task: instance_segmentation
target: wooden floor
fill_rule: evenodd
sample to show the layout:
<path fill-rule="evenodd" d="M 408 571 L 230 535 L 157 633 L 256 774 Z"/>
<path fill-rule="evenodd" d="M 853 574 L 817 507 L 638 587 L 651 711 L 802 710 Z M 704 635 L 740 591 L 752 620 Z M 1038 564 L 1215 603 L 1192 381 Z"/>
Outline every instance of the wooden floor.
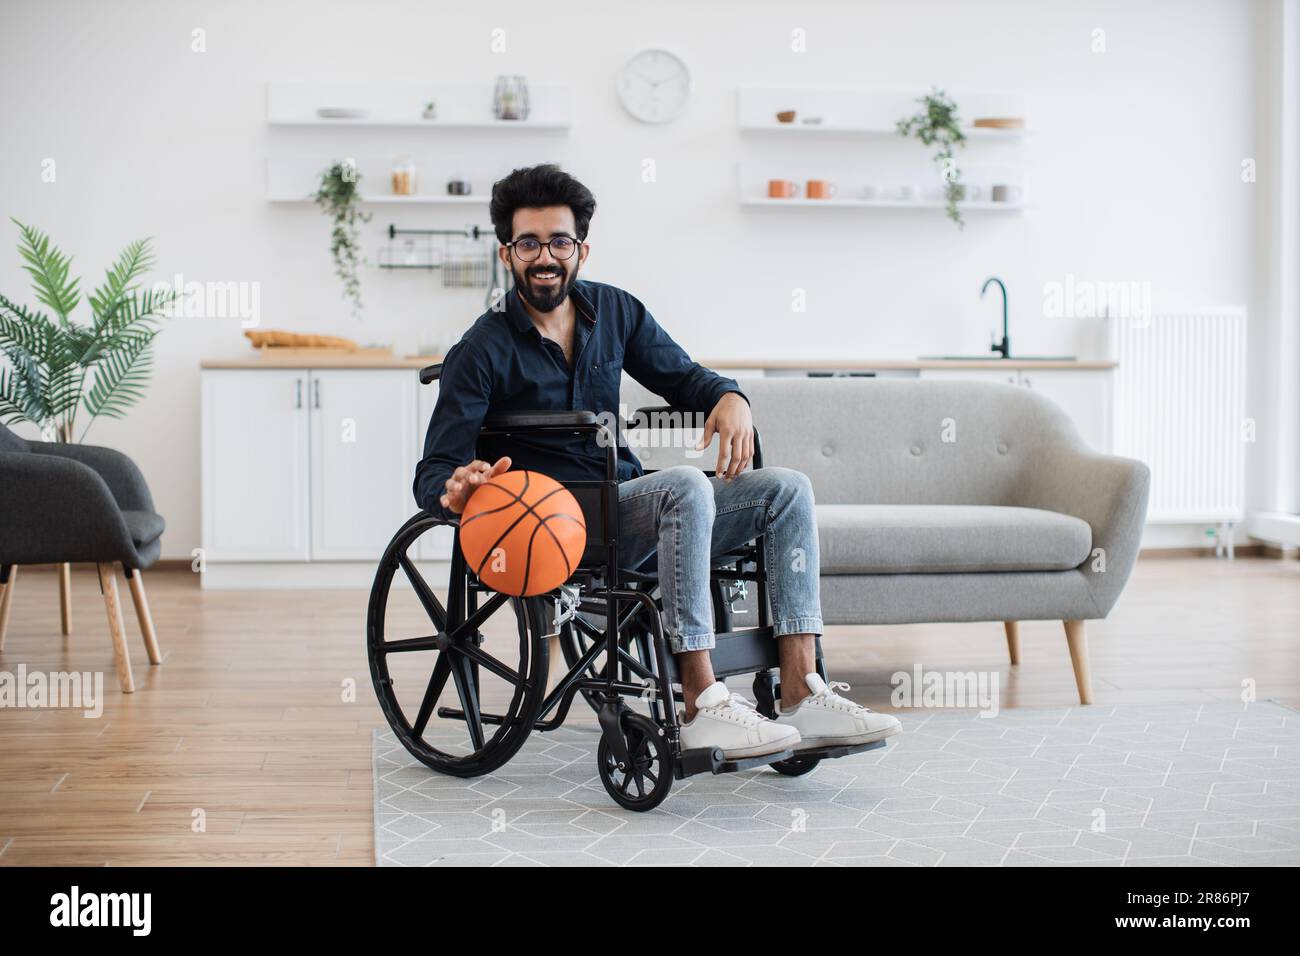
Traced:
<path fill-rule="evenodd" d="M 165 571 L 145 576 L 165 661 L 150 668 L 130 606 L 126 610 L 137 692 L 125 697 L 117 689 L 104 611 L 93 567 L 73 572 L 73 635 L 60 637 L 57 574 L 26 569 L 20 574 L 0 671 L 103 671 L 105 678 L 103 716 L 87 720 L 79 711 L 0 708 L 0 864 L 372 864 L 371 729 L 384 726 L 371 689 L 363 644 L 364 592 L 203 592 L 188 571 Z M 1300 561 L 1259 558 L 1225 562 L 1192 558 L 1143 560 L 1111 619 L 1089 625 L 1096 704 L 1238 700 L 1244 681 L 1255 681 L 1257 696 L 1300 706 Z M 1021 627 L 1022 664 L 1010 668 L 1001 624 L 832 628 L 825 642 L 833 676 L 854 684 L 851 696 L 879 710 L 889 710 L 890 676 L 919 662 L 924 668 L 997 671 L 1003 707 L 1074 705 L 1078 702 L 1060 623 L 1028 622 Z"/>

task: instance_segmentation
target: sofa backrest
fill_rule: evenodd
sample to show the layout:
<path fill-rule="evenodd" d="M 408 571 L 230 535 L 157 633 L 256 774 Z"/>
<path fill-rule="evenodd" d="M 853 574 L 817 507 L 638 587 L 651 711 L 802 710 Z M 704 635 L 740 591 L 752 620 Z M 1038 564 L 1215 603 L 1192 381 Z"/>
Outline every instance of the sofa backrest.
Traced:
<path fill-rule="evenodd" d="M 762 440 L 765 466 L 786 466 L 808 474 L 820 504 L 997 504 L 1014 502 L 1038 459 L 1056 445 L 1076 446 L 1081 442 L 1072 423 L 1056 404 L 1027 388 L 1006 384 L 908 379 L 769 377 L 746 379 L 740 382 L 753 407 L 754 420 Z M 676 448 L 633 446 L 647 468 L 662 468 L 688 461 L 710 470 L 716 465 L 716 440 L 706 458 Z M 628 415 L 639 408 L 664 402 L 625 376 L 622 394 Z"/>

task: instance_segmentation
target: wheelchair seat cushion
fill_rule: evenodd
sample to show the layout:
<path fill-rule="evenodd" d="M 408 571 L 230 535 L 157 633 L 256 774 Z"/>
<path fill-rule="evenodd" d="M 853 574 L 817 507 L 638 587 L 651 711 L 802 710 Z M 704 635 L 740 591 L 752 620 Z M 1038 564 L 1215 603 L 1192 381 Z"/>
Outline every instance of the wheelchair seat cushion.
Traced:
<path fill-rule="evenodd" d="M 816 506 L 822 574 L 880 574 L 1027 571 L 1062 571 L 1078 567 L 1088 558 L 1092 543 L 1091 527 L 1079 518 L 1052 511 L 1019 507 L 955 505 L 868 505 L 820 504 Z"/>

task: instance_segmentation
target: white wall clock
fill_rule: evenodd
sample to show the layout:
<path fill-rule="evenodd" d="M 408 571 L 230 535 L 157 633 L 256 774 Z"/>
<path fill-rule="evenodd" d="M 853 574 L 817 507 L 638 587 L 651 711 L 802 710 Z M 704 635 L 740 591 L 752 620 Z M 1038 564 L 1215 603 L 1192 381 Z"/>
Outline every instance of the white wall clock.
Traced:
<path fill-rule="evenodd" d="M 648 123 L 663 123 L 676 119 L 683 112 L 692 89 L 691 74 L 683 60 L 671 52 L 660 49 L 646 49 L 633 56 L 618 75 L 616 87 L 620 101 L 629 114 L 640 121 Z"/>

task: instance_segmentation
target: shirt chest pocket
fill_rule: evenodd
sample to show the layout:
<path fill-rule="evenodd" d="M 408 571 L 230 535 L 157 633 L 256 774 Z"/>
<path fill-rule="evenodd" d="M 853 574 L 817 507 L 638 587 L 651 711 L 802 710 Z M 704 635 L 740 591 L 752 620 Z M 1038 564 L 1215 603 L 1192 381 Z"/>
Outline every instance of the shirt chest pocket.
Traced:
<path fill-rule="evenodd" d="M 606 408 L 612 410 L 617 407 L 622 375 L 623 357 L 619 355 L 594 358 L 589 369 L 592 397 Z"/>

